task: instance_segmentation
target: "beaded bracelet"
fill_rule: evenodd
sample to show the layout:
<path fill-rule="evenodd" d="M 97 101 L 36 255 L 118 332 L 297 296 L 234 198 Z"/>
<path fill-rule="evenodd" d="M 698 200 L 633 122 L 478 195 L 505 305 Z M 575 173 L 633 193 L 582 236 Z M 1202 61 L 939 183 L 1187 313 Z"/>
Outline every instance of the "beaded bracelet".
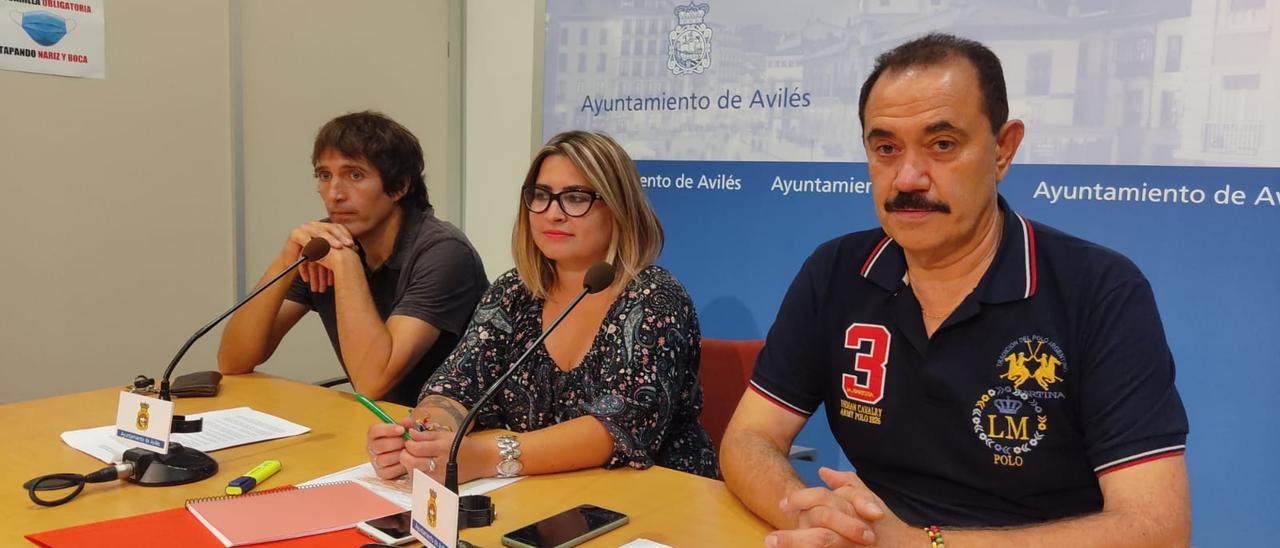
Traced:
<path fill-rule="evenodd" d="M 941 528 L 936 525 L 932 525 L 924 529 L 928 536 L 930 543 L 930 548 L 945 548 L 945 544 Z"/>

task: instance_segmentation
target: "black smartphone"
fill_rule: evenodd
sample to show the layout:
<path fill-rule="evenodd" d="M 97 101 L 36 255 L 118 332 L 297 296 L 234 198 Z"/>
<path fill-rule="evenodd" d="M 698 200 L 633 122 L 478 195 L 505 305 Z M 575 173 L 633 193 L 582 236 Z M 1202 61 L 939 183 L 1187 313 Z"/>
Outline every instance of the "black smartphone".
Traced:
<path fill-rule="evenodd" d="M 414 540 L 411 533 L 411 512 L 406 511 L 401 513 L 358 523 L 357 527 L 361 532 L 382 543 L 392 545 L 401 545 L 406 544 Z"/>
<path fill-rule="evenodd" d="M 584 504 L 508 533 L 503 536 L 502 545 L 518 548 L 561 548 L 575 546 L 626 524 L 630 519 L 624 514 L 597 506 Z"/>

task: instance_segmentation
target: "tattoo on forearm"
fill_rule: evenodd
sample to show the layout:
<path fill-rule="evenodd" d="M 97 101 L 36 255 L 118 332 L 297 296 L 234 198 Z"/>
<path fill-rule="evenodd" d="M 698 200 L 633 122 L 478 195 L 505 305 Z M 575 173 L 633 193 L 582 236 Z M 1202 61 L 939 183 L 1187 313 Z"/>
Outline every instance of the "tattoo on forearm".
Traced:
<path fill-rule="evenodd" d="M 460 410 L 458 403 L 451 399 L 440 395 L 429 395 L 420 402 L 421 406 L 434 410 L 438 410 L 442 412 L 453 419 L 454 426 L 460 426 L 466 414 Z"/>

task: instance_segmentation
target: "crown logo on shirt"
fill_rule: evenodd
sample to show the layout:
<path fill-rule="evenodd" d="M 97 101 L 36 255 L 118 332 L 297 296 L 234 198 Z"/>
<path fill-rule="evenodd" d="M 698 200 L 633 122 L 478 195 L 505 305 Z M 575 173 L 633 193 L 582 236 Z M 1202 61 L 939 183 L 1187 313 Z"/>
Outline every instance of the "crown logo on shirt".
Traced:
<path fill-rule="evenodd" d="M 1002 398 L 994 400 L 993 404 L 1001 414 L 1010 415 L 1017 414 L 1023 405 L 1021 401 L 1009 398 Z"/>

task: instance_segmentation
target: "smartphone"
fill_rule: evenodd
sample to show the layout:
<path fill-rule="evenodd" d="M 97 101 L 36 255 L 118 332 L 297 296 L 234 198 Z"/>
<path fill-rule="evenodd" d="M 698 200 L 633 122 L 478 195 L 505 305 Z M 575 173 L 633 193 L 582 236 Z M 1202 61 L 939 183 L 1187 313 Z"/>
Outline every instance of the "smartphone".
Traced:
<path fill-rule="evenodd" d="M 398 545 L 406 544 L 414 540 L 411 531 L 411 511 L 407 511 L 385 517 L 358 523 L 357 527 L 361 532 L 383 544 Z"/>
<path fill-rule="evenodd" d="M 518 548 L 535 548 L 552 547 L 561 548 L 575 546 L 626 524 L 630 519 L 624 514 L 597 506 L 584 504 L 508 533 L 503 536 L 502 545 Z"/>

